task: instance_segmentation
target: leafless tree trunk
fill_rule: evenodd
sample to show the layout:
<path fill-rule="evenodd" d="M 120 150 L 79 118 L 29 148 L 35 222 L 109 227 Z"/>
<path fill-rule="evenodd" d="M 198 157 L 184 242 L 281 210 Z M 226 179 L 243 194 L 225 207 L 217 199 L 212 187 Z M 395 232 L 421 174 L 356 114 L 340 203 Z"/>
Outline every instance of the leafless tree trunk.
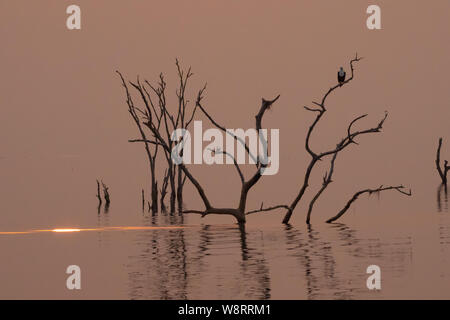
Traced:
<path fill-rule="evenodd" d="M 179 86 L 176 92 L 178 103 L 175 113 L 168 109 L 166 97 L 166 83 L 163 75 L 160 73 L 158 85 L 154 86 L 147 81 L 142 85 L 138 79 L 137 83 L 129 82 L 139 93 L 146 107 L 145 113 L 143 113 L 145 120 L 143 123 L 148 128 L 150 122 L 165 141 L 169 149 L 163 148 L 167 166 L 168 183 L 170 186 L 170 212 L 176 212 L 176 202 L 178 199 L 178 211 L 182 212 L 183 199 L 182 195 L 185 178 L 183 170 L 179 168 L 172 160 L 171 151 L 174 144 L 171 138 L 172 131 L 179 128 L 183 129 L 187 129 L 193 119 L 197 106 L 193 108 L 190 118 L 187 117 L 187 111 L 188 101 L 185 95 L 188 82 L 192 75 L 191 68 L 184 70 L 181 67 L 177 59 L 176 64 L 179 81 Z M 153 143 L 157 147 L 162 144 L 149 142 L 149 140 L 141 134 L 142 139 L 131 142 L 141 141 L 148 145 Z M 154 103 L 150 92 L 157 96 Z M 131 109 L 137 109 L 133 103 L 129 104 Z M 123 77 L 121 82 L 126 85 Z M 150 89 L 148 91 L 145 85 Z M 153 160 L 153 169 L 155 164 Z"/>
<path fill-rule="evenodd" d="M 193 74 L 190 67 L 187 72 L 183 70 L 177 58 L 176 64 L 179 82 L 179 87 L 176 93 L 178 100 L 178 104 L 177 121 L 178 127 L 184 129 L 188 129 L 189 125 L 192 120 L 197 108 L 195 105 L 190 119 L 186 119 L 186 110 L 188 102 L 185 96 L 187 84 L 189 79 Z M 186 179 L 181 168 L 177 165 L 177 181 L 176 185 L 177 187 L 176 196 L 177 200 L 178 212 L 181 214 L 183 210 L 183 191 L 184 183 Z"/>
<path fill-rule="evenodd" d="M 447 185 L 447 174 L 450 169 L 450 167 L 448 164 L 448 160 L 444 160 L 444 163 L 442 167 L 441 164 L 440 155 L 442 144 L 442 138 L 443 137 L 439 138 L 437 153 L 436 158 L 436 162 L 435 160 L 437 170 L 442 181 L 442 184 Z"/>
<path fill-rule="evenodd" d="M 145 149 L 149 163 L 150 178 L 151 184 L 151 191 L 152 205 L 151 203 L 152 212 L 155 213 L 158 211 L 158 192 L 155 168 L 156 170 L 156 159 L 158 152 L 158 145 L 154 145 L 154 149 L 152 153 L 150 143 L 144 142 Z M 142 110 L 133 104 L 128 103 L 128 110 L 138 129 L 143 141 L 148 141 L 138 113 L 145 117 L 149 121 L 153 121 L 153 115 L 149 105 L 145 103 L 146 110 Z M 155 110 L 155 115 L 158 129 L 161 124 L 161 116 L 158 117 L 158 115 Z M 140 91 L 142 99 L 146 102 L 146 99 L 144 91 Z M 122 75 L 119 71 L 116 71 L 119 75 L 122 80 L 122 83 L 126 83 Z M 132 99 L 127 89 L 127 102 Z M 137 81 L 140 87 L 139 77 Z M 134 86 L 136 87 L 136 85 L 130 82 Z"/>

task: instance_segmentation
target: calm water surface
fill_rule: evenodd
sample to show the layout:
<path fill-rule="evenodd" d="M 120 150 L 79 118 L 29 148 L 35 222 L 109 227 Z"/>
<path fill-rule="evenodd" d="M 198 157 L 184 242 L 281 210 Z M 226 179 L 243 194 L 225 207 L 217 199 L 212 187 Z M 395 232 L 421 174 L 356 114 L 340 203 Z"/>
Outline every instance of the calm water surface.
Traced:
<path fill-rule="evenodd" d="M 323 299 L 450 298 L 450 214 L 448 210 L 448 196 L 442 193 L 435 212 L 428 213 L 431 218 L 418 227 L 403 228 L 401 232 L 394 228 L 372 227 L 362 224 L 348 225 L 341 223 L 330 224 L 319 223 L 308 228 L 304 225 L 286 226 L 280 224 L 248 223 L 245 230 L 234 224 L 209 224 L 195 216 L 181 216 L 136 214 L 135 225 L 141 227 L 136 229 L 114 229 L 114 210 L 96 215 L 89 230 L 66 233 L 47 232 L 0 235 L 0 248 L 2 253 L 0 298 L 44 298 L 181 299 Z M 71 264 L 80 265 L 82 274 L 82 290 L 68 291 L 65 286 L 65 268 Z M 382 273 L 382 291 L 371 291 L 366 288 L 366 267 L 373 264 L 379 265 Z M 434 228 L 436 237 L 429 237 Z M 173 225 L 173 229 L 159 228 Z"/>

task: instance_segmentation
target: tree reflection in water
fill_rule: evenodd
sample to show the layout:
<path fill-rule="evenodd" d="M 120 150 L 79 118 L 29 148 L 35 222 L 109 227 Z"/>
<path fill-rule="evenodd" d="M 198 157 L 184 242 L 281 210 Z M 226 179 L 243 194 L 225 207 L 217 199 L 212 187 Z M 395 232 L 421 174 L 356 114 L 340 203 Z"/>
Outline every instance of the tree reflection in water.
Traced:
<path fill-rule="evenodd" d="M 135 243 L 138 253 L 130 256 L 127 268 L 129 283 L 129 298 L 134 299 L 184 299 L 227 298 L 270 299 L 270 284 L 269 269 L 262 250 L 263 246 L 261 234 L 256 232 L 249 235 L 244 228 L 236 225 L 227 226 L 203 225 L 198 228 L 144 231 L 136 233 Z M 149 225 L 179 225 L 184 223 L 184 216 L 172 215 L 147 217 L 145 223 Z"/>

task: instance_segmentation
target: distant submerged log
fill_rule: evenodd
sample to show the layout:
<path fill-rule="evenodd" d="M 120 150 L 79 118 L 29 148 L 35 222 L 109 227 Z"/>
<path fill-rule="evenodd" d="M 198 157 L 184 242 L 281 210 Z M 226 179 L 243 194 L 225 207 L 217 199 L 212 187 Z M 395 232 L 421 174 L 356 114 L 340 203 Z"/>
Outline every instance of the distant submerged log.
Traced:
<path fill-rule="evenodd" d="M 442 183 L 442 184 L 447 185 L 447 174 L 450 169 L 450 167 L 448 164 L 448 160 L 444 160 L 444 162 L 443 166 L 441 166 L 440 155 L 442 144 L 442 138 L 443 137 L 439 138 L 437 153 L 435 163 L 436 163 L 436 167 L 440 177 L 441 177 Z"/>

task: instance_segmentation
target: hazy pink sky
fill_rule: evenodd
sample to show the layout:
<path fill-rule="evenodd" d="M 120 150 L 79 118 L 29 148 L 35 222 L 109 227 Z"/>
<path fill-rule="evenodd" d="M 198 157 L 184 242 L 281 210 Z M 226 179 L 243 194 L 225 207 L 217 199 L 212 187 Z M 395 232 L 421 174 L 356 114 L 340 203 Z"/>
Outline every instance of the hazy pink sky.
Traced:
<path fill-rule="evenodd" d="M 376 124 L 386 109 L 389 114 L 383 133 L 360 139 L 361 145 L 352 147 L 337 159 L 335 181 L 317 207 L 317 217 L 325 218 L 359 188 L 401 183 L 413 187 L 414 201 L 395 194 L 386 195 L 385 207 L 402 211 L 429 208 L 438 181 L 433 164 L 438 136 L 445 136 L 443 156 L 450 157 L 449 113 L 450 34 L 449 1 L 376 1 L 382 11 L 382 30 L 370 31 L 366 27 L 368 1 L 286 1 L 282 4 L 274 1 L 42 1 L 4 1 L 0 3 L 1 60 L 0 97 L 0 135 L 2 142 L 0 153 L 0 183 L 2 219 L 7 226 L 48 224 L 54 221 L 76 224 L 95 204 L 95 179 L 101 177 L 110 185 L 113 199 L 117 206 L 138 207 L 141 187 L 148 187 L 145 155 L 140 145 L 128 144 L 127 139 L 138 136 L 128 114 L 122 89 L 114 71 L 119 68 L 130 80 L 139 74 L 154 82 L 160 72 L 165 72 L 173 99 L 175 90 L 175 58 L 192 67 L 195 75 L 189 89 L 192 99 L 204 82 L 209 82 L 204 105 L 227 128 L 252 128 L 261 97 L 270 98 L 281 93 L 281 98 L 264 119 L 264 127 L 280 129 L 280 171 L 276 176 L 266 177 L 251 191 L 248 208 L 258 207 L 262 198 L 269 204 L 290 202 L 297 193 L 308 159 L 302 142 L 313 116 L 301 107 L 317 99 L 335 82 L 338 67 L 346 67 L 356 51 L 365 58 L 357 66 L 355 80 L 328 99 L 329 110 L 311 141 L 316 151 L 333 146 L 344 134 L 349 121 L 360 114 L 370 113 L 360 126 Z M 232 166 L 193 168 L 217 206 L 237 204 L 239 181 Z M 73 3 L 80 5 L 82 12 L 82 31 L 66 30 L 66 7 Z M 185 198 L 188 206 L 193 208 L 201 206 L 194 190 L 188 186 Z M 318 168 L 314 173 L 312 181 L 317 188 L 324 171 Z M 293 221 L 304 221 L 304 207 L 299 207 Z"/>

